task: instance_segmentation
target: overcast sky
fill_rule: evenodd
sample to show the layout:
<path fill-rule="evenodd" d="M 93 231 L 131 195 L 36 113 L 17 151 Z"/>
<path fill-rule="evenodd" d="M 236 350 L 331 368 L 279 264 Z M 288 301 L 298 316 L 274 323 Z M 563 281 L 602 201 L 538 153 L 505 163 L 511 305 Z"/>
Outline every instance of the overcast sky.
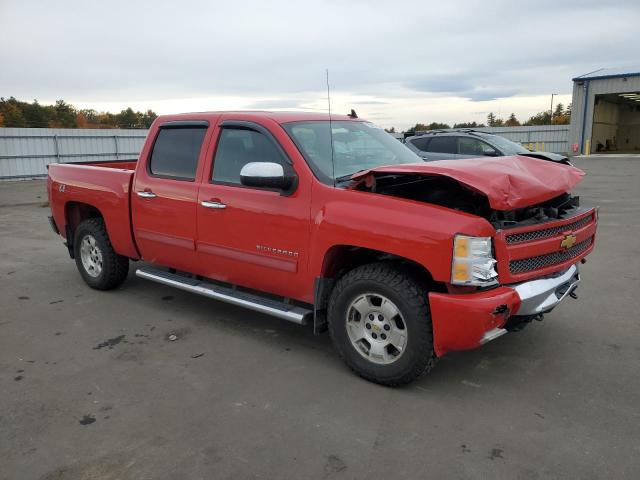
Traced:
<path fill-rule="evenodd" d="M 513 111 L 522 120 L 549 107 L 550 93 L 558 93 L 560 102 L 570 103 L 571 78 L 599 68 L 640 64 L 640 0 L 618 1 L 571 0 L 418 2 L 362 0 L 233 1 L 131 1 L 0 0 L 0 96 L 50 103 L 61 98 L 81 108 L 118 111 L 127 106 L 164 113 L 226 109 L 326 109 L 325 68 L 329 68 L 333 112 L 345 113 L 352 107 L 361 115 L 385 127 L 405 128 L 418 122 L 485 121 L 489 110 L 506 117 Z"/>

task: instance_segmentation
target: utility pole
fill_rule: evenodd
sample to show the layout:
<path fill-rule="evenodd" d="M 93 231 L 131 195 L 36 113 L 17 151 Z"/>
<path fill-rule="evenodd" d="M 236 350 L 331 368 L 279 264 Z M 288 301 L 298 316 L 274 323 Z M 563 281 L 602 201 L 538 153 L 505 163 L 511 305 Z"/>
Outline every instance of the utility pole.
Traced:
<path fill-rule="evenodd" d="M 552 93 L 551 96 L 551 101 L 550 118 L 550 125 L 552 125 L 553 109 L 553 100 L 554 96 L 559 95 L 556 93 Z"/>

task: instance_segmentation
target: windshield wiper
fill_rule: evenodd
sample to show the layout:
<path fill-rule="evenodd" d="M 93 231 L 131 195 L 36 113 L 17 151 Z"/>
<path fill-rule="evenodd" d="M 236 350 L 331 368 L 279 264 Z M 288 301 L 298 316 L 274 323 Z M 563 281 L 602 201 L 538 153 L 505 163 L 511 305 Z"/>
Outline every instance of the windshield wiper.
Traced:
<path fill-rule="evenodd" d="M 351 179 L 352 176 L 364 171 L 368 169 L 361 169 L 357 171 L 346 175 L 340 176 L 335 178 L 335 182 L 338 183 L 342 183 L 347 181 Z"/>

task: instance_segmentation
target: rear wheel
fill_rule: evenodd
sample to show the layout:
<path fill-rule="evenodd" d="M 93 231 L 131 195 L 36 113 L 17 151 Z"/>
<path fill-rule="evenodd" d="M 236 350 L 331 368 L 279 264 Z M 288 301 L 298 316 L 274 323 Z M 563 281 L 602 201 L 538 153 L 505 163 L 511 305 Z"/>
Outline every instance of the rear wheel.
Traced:
<path fill-rule="evenodd" d="M 113 289 L 123 283 L 127 276 L 129 265 L 129 259 L 116 253 L 109 240 L 103 220 L 99 218 L 91 218 L 80 223 L 75 232 L 74 247 L 74 255 L 77 267 L 84 280 L 90 287 L 101 290 Z"/>
<path fill-rule="evenodd" d="M 431 369 L 435 363 L 431 321 L 426 290 L 400 267 L 389 263 L 377 263 L 359 267 L 344 275 L 337 283 L 330 298 L 328 316 L 330 334 L 336 348 L 348 366 L 361 376 L 369 380 L 386 385 L 398 385 L 408 383 Z"/>

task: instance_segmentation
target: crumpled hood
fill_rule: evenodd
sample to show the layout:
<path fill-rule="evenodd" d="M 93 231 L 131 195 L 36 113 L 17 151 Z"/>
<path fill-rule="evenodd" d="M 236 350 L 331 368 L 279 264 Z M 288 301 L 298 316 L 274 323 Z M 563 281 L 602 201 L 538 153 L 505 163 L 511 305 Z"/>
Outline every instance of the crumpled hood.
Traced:
<path fill-rule="evenodd" d="M 445 160 L 422 163 L 391 165 L 379 167 L 354 174 L 352 180 L 369 180 L 377 174 L 410 174 L 443 176 L 451 178 L 471 189 L 484 194 L 488 199 L 490 206 L 496 210 L 513 210 L 541 203 L 569 191 L 580 182 L 585 173 L 581 170 L 572 166 L 521 156 L 501 157 L 458 160 Z"/>
<path fill-rule="evenodd" d="M 566 156 L 550 152 L 538 151 L 533 151 L 527 154 L 522 154 L 522 156 L 533 158 L 537 158 L 556 162 L 561 163 L 568 164 L 569 160 Z"/>

